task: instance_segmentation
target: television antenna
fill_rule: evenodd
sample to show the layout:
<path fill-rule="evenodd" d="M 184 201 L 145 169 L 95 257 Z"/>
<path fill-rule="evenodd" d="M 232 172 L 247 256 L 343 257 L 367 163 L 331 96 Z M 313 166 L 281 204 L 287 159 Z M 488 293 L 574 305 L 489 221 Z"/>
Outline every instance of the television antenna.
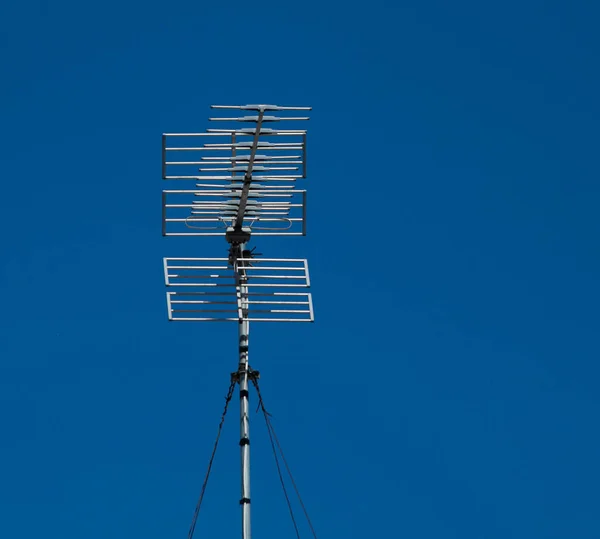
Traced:
<path fill-rule="evenodd" d="M 164 190 L 162 197 L 162 231 L 164 236 L 224 236 L 229 245 L 228 256 L 221 258 L 164 258 L 164 275 L 167 292 L 168 319 L 172 321 L 238 322 L 238 369 L 233 374 L 228 403 L 235 385 L 239 385 L 240 407 L 241 496 L 242 539 L 251 539 L 250 479 L 249 385 L 253 383 L 257 389 L 258 372 L 251 369 L 249 363 L 249 322 L 312 322 L 314 318 L 308 266 L 306 259 L 265 258 L 247 245 L 253 236 L 302 236 L 306 234 L 306 190 L 297 188 L 297 183 L 306 177 L 306 130 L 286 128 L 309 119 L 305 114 L 312 107 L 289 107 L 263 104 L 238 106 L 212 105 L 211 108 L 245 115 L 208 118 L 227 127 L 210 129 L 202 133 L 167 133 L 162 136 L 162 178 L 185 184 L 185 189 Z M 259 401 L 269 428 L 269 421 L 259 392 Z M 267 127 L 268 124 L 286 124 L 285 129 Z M 189 533 L 191 539 L 199 506 Z"/>

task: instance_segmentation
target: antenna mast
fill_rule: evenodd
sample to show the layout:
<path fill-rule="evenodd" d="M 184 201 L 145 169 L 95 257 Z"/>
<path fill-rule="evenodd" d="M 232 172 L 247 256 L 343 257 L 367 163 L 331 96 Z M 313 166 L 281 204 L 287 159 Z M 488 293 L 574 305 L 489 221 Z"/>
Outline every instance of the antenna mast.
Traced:
<path fill-rule="evenodd" d="M 296 182 L 306 178 L 306 131 L 297 129 L 275 129 L 264 127 L 266 123 L 306 121 L 308 116 L 290 116 L 297 111 L 309 111 L 312 107 L 285 107 L 273 105 L 248 105 L 240 106 L 212 105 L 213 109 L 248 111 L 253 115 L 209 118 L 209 121 L 252 124 L 247 128 L 233 127 L 210 129 L 203 133 L 169 133 L 162 136 L 162 179 L 183 182 L 188 189 L 164 190 L 162 198 L 162 230 L 164 236 L 224 236 L 229 244 L 228 258 L 164 258 L 164 270 L 169 321 L 230 321 L 238 323 L 238 369 L 230 376 L 240 387 L 240 430 L 242 539 L 251 539 L 250 483 L 249 383 L 260 375 L 249 367 L 249 321 L 274 322 L 312 322 L 314 318 L 307 262 L 303 259 L 260 258 L 248 245 L 252 236 L 303 236 L 306 232 L 306 191 L 296 187 Z"/>

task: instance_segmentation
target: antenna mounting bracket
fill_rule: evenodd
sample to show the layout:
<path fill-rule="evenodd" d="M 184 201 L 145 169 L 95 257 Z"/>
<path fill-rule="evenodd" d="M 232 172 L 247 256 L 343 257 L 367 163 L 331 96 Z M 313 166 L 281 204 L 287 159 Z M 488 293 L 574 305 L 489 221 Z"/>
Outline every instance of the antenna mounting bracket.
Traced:
<path fill-rule="evenodd" d="M 251 229 L 247 227 L 228 227 L 225 236 L 227 241 L 231 244 L 239 244 L 246 243 L 250 240 L 251 234 Z"/>

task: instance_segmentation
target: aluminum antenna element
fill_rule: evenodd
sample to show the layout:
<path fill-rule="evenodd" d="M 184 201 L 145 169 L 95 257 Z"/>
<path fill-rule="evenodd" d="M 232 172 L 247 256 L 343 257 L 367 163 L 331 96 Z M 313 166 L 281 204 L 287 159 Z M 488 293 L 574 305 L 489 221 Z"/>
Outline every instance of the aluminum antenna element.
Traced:
<path fill-rule="evenodd" d="M 245 287 L 247 291 L 242 293 L 227 258 L 164 258 L 165 283 L 169 288 L 167 295 L 169 319 L 179 321 L 240 321 L 290 322 L 313 321 L 313 315 L 311 294 L 306 291 L 310 286 L 307 260 L 297 259 L 238 258 L 238 263 L 243 264 L 246 277 Z"/>
<path fill-rule="evenodd" d="M 162 178 L 176 185 L 162 194 L 162 231 L 164 236 L 224 236 L 229 245 L 227 258 L 163 258 L 169 321 L 206 322 L 223 321 L 236 322 L 238 326 L 238 369 L 232 376 L 240 388 L 240 420 L 242 539 L 251 539 L 250 508 L 249 383 L 253 373 L 249 370 L 249 322 L 312 322 L 314 318 L 307 261 L 303 259 L 264 258 L 246 245 L 253 236 L 302 236 L 306 234 L 306 191 L 301 185 L 307 174 L 306 147 L 306 131 L 298 127 L 309 118 L 305 115 L 312 108 L 262 105 L 215 105 L 211 107 L 232 115 L 208 118 L 219 126 L 200 133 L 167 133 L 162 136 Z"/>
<path fill-rule="evenodd" d="M 212 106 L 221 109 L 239 109 L 259 112 L 251 116 L 210 118 L 210 121 L 222 123 L 228 127 L 207 130 L 203 133 L 171 133 L 163 135 L 162 162 L 163 179 L 180 181 L 186 187 L 163 191 L 163 236 L 189 236 L 227 235 L 228 230 L 252 229 L 253 235 L 306 235 L 306 191 L 297 187 L 298 180 L 306 178 L 306 131 L 301 129 L 275 129 L 264 127 L 264 123 L 291 124 L 308 120 L 306 116 L 281 116 L 266 115 L 265 111 L 302 111 L 311 109 L 304 107 L 280 107 L 272 105 L 250 105 L 242 107 Z M 239 124 L 254 124 L 251 128 L 239 127 Z"/>

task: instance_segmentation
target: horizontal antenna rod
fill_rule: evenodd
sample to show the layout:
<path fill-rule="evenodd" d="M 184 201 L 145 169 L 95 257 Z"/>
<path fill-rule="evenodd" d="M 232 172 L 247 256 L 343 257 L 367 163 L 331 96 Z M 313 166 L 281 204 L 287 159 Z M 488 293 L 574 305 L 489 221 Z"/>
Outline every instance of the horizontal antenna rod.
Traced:
<path fill-rule="evenodd" d="M 226 121 L 249 122 L 258 122 L 258 116 L 246 116 L 242 117 L 215 117 L 209 118 L 209 121 Z M 266 116 L 261 120 L 264 122 L 275 122 L 287 120 L 294 121 L 304 121 L 309 120 L 309 117 L 284 117 Z"/>
<path fill-rule="evenodd" d="M 245 105 L 241 106 L 237 105 L 211 105 L 211 109 L 235 109 L 239 110 L 268 111 L 283 111 L 287 110 L 294 111 L 306 110 L 308 111 L 312 110 L 312 107 L 302 107 L 282 106 L 261 104 L 257 105 L 253 104 L 251 105 Z"/>

